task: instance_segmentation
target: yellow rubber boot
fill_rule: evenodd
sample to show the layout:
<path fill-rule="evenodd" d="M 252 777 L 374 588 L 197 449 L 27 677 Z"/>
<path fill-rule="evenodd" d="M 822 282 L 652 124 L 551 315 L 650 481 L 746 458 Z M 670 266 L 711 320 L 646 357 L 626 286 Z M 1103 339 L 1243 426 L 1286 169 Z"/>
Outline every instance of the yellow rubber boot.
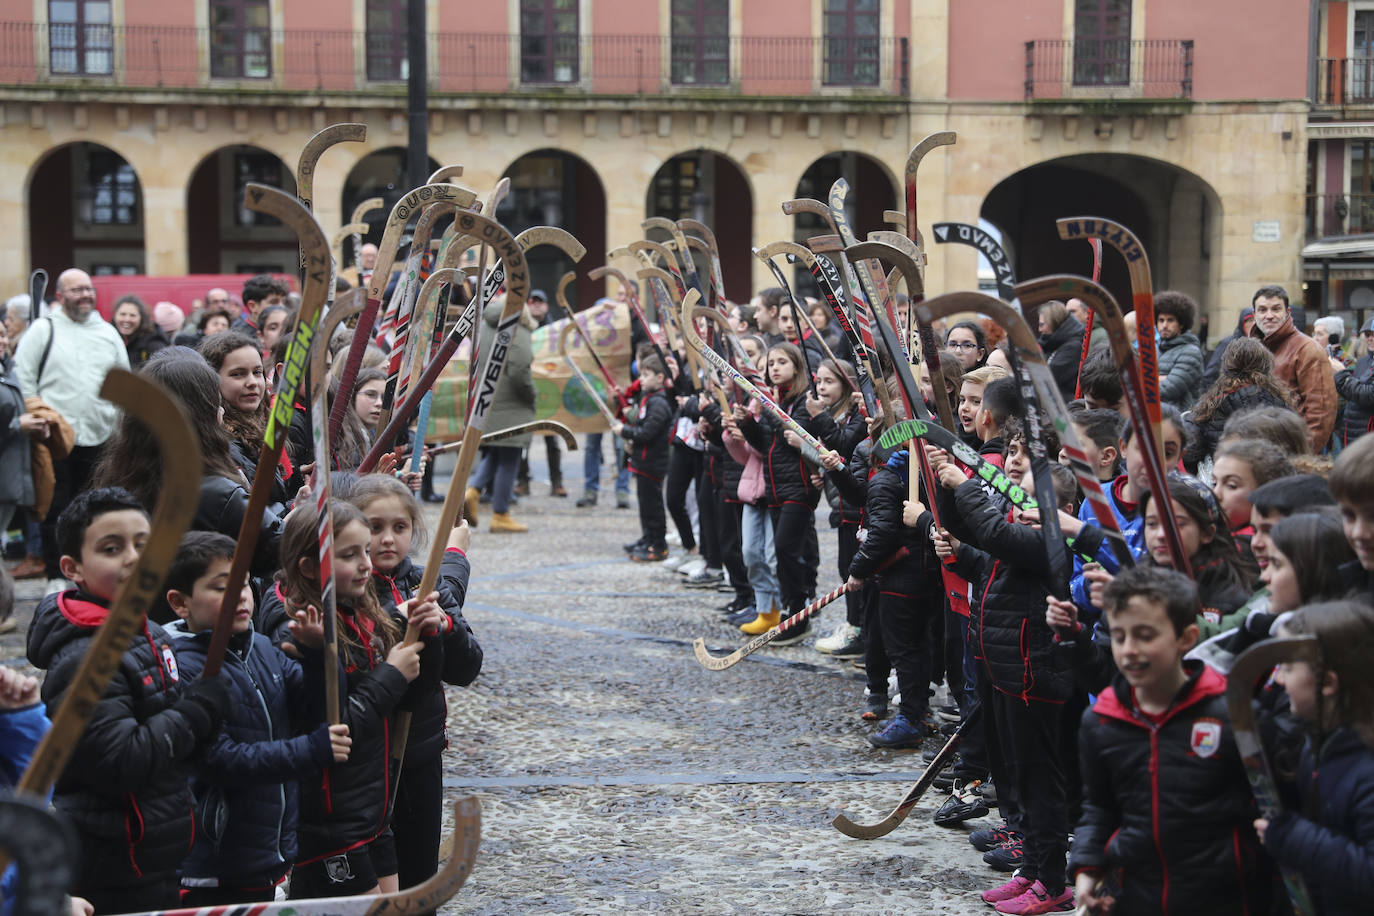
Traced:
<path fill-rule="evenodd" d="M 528 531 L 528 526 L 524 525 L 513 520 L 509 513 L 494 513 L 491 520 L 490 531 L 494 533 L 523 533 Z"/>
<path fill-rule="evenodd" d="M 468 521 L 469 525 L 475 528 L 478 524 L 479 507 L 480 499 L 480 492 L 477 488 L 469 487 L 465 490 L 463 508 L 463 517 Z"/>
<path fill-rule="evenodd" d="M 742 632 L 749 635 L 759 635 L 771 629 L 779 624 L 781 615 L 779 611 L 773 610 L 766 613 L 759 614 L 753 621 L 739 626 Z"/>

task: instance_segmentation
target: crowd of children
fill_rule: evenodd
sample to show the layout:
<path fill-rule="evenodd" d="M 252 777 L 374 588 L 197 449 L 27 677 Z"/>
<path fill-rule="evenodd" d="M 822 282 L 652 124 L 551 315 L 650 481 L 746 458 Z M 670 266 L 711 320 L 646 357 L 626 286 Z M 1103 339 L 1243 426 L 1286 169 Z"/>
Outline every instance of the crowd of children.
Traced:
<path fill-rule="evenodd" d="M 1274 356 L 1259 338 L 1231 341 L 1211 387 L 1163 407 L 1159 437 L 1168 494 L 1152 491 L 1145 454 L 1151 440 L 1130 419 L 1119 369 L 1102 347 L 1060 382 L 1083 390 L 1066 417 L 1120 529 L 1134 565 L 1112 551 L 1051 427 L 1042 430 L 1055 493 L 1036 494 L 1029 411 L 992 325 L 963 321 L 945 331 L 941 361 L 959 438 L 1037 500 L 1036 508 L 1021 508 L 944 450 L 923 444 L 924 456 L 880 445 L 883 403 L 904 418 L 901 387 L 861 391 L 847 339 L 823 334 L 825 309 L 811 309 L 812 328 L 798 333 L 784 292 L 774 288 L 730 312 L 732 323 L 773 404 L 741 394 L 727 411 L 691 376 L 640 350 L 640 393 L 614 431 L 629 440 L 629 470 L 638 476 L 642 538 L 624 548 L 636 562 L 665 561 L 665 486 L 684 550 L 666 561 L 694 585 L 716 586 L 735 595 L 719 611 L 745 635 L 766 632 L 801 611 L 816 593 L 819 562 L 816 511 L 825 498 L 846 592 L 842 623 L 813 647 L 867 670 L 860 717 L 878 724 L 867 740 L 879 748 L 924 748 L 927 761 L 961 722 L 968 722 L 934 822 L 953 828 L 998 808 L 1002 822 L 968 834 L 986 863 L 1013 876 L 981 896 L 1000 913 L 1031 914 L 1072 910 L 1076 901 L 1096 913 L 1286 913 L 1279 866 L 1306 877 L 1323 913 L 1364 912 L 1374 886 L 1374 680 L 1360 661 L 1374 629 L 1374 435 L 1348 439 L 1316 455 L 1295 393 L 1275 377 Z M 1237 652 L 1279 633 L 1312 633 L 1322 645 L 1322 670 L 1294 662 L 1255 687 L 1290 807 L 1268 824 L 1259 818 L 1227 718 L 1224 677 Z M 1074 568 L 1054 570 L 1039 522 L 1056 511 Z M 771 646 L 795 644 L 807 636 L 807 623 L 785 627 Z M 693 483 L 700 508 L 696 530 L 682 504 Z M 780 420 L 780 411 L 822 444 L 819 453 Z M 931 711 L 938 684 L 947 685 L 950 704 Z M 922 371 L 923 397 L 935 415 L 929 375 Z M 924 463 L 931 483 L 910 484 Z M 878 346 L 878 365 L 891 369 L 887 352 Z"/>

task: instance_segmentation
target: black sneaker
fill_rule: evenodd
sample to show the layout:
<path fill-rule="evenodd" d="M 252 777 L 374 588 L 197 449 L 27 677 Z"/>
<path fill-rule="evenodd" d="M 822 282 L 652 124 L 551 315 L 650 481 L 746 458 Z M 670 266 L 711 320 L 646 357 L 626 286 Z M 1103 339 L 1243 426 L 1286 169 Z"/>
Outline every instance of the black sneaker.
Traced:
<path fill-rule="evenodd" d="M 864 709 L 861 713 L 861 718 L 866 721 L 877 721 L 887 717 L 889 711 L 887 694 L 868 694 L 865 699 Z"/>
<path fill-rule="evenodd" d="M 955 781 L 952 795 L 936 812 L 933 819 L 936 825 L 944 827 L 953 827 L 973 818 L 985 816 L 990 812 L 980 793 L 981 783 L 976 779 L 967 782 Z"/>
<path fill-rule="evenodd" d="M 808 617 L 799 624 L 780 632 L 778 636 L 771 642 L 771 646 L 786 646 L 795 644 L 801 641 L 809 635 L 809 627 L 810 621 Z"/>
<path fill-rule="evenodd" d="M 617 493 L 616 498 L 616 509 L 627 509 L 631 507 L 631 503 L 628 494 L 622 493 Z"/>
<path fill-rule="evenodd" d="M 644 545 L 644 538 L 642 537 L 635 541 L 622 545 L 622 549 L 627 553 L 632 553 Z"/>
<path fill-rule="evenodd" d="M 630 554 L 630 559 L 635 562 L 661 562 L 667 558 L 668 554 L 666 545 L 656 547 L 642 545 Z"/>
<path fill-rule="evenodd" d="M 753 608 L 753 596 L 737 596 L 726 604 L 719 607 L 718 610 L 723 614 L 730 616 L 739 612 L 746 608 Z"/>
<path fill-rule="evenodd" d="M 831 652 L 831 657 L 839 659 L 852 659 L 864 657 L 865 649 L 864 638 L 861 630 L 860 633 L 849 640 L 846 644 Z"/>
<path fill-rule="evenodd" d="M 583 496 L 576 501 L 575 505 L 579 508 L 591 507 L 597 505 L 598 496 L 596 492 L 592 491 L 586 491 Z"/>
<path fill-rule="evenodd" d="M 980 789 L 980 793 L 985 803 L 991 808 L 997 808 L 999 805 L 995 782 L 989 777 L 983 784 Z"/>
<path fill-rule="evenodd" d="M 999 871 L 1011 872 L 1021 867 L 1024 861 L 1024 853 L 1023 842 L 1019 837 L 984 853 L 983 858 L 984 862 Z"/>
<path fill-rule="evenodd" d="M 968 836 L 968 840 L 973 847 L 979 851 L 986 852 L 1012 840 L 1020 840 L 1021 836 L 1018 832 L 1010 829 L 1005 822 L 998 825 L 972 831 Z"/>
<path fill-rule="evenodd" d="M 727 620 L 727 624 L 733 627 L 737 627 L 753 621 L 758 615 L 751 601 L 741 607 L 740 610 L 730 616 Z"/>
<path fill-rule="evenodd" d="M 939 707 L 938 711 L 938 715 L 942 718 L 948 721 L 959 722 L 961 718 L 961 713 L 957 704 L 951 703 Z"/>

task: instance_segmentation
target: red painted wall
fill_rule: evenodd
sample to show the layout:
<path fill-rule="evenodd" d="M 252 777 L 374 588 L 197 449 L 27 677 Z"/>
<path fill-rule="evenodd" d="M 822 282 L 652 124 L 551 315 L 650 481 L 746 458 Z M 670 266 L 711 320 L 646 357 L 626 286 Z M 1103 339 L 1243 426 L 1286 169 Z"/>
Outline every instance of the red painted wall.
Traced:
<path fill-rule="evenodd" d="M 1308 4 L 1284 0 L 1149 0 L 1145 39 L 1194 39 L 1194 99 L 1303 99 L 1307 94 L 1309 15 Z M 1237 39 L 1243 24 L 1243 42 Z"/>
<path fill-rule="evenodd" d="M 1345 58 L 1348 50 L 1348 4 L 1344 2 L 1332 2 L 1327 5 L 1327 28 L 1320 56 L 1332 58 Z"/>
<path fill-rule="evenodd" d="M 1024 98 L 1025 62 L 1025 41 L 1041 39 L 1057 39 L 1062 37 L 1063 0 L 960 0 L 949 4 L 949 99 L 1018 100 Z M 913 55 L 921 54 L 921 44 L 918 40 L 912 50 Z"/>

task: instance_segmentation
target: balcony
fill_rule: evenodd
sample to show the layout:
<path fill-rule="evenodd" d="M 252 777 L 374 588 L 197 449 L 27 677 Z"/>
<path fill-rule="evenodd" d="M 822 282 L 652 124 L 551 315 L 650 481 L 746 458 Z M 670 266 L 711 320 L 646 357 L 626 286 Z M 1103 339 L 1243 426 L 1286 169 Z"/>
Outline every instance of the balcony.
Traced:
<path fill-rule="evenodd" d="M 556 93 L 622 95 L 669 95 L 698 92 L 732 95 L 795 96 L 817 95 L 904 97 L 908 94 L 909 48 L 908 38 L 786 38 L 776 37 L 688 38 L 653 35 L 525 36 L 514 34 L 432 32 L 428 38 L 430 90 L 439 94 Z M 274 30 L 229 31 L 186 27 L 70 26 L 0 22 L 0 85 L 52 88 L 202 90 L 259 88 L 272 91 L 402 93 L 407 72 L 405 30 L 377 32 Z"/>
<path fill-rule="evenodd" d="M 1190 40 L 1038 40 L 1026 42 L 1025 97 L 1027 101 L 1079 102 L 1099 100 L 1117 101 L 1126 100 L 1188 100 L 1192 98 L 1194 41 Z"/>
<path fill-rule="evenodd" d="M 1308 194 L 1306 201 L 1306 239 L 1359 235 L 1374 233 L 1374 194 Z"/>
<path fill-rule="evenodd" d="M 1358 57 L 1354 58 L 1318 58 L 1317 64 L 1315 105 L 1322 107 L 1374 107 L 1374 58 Z"/>

